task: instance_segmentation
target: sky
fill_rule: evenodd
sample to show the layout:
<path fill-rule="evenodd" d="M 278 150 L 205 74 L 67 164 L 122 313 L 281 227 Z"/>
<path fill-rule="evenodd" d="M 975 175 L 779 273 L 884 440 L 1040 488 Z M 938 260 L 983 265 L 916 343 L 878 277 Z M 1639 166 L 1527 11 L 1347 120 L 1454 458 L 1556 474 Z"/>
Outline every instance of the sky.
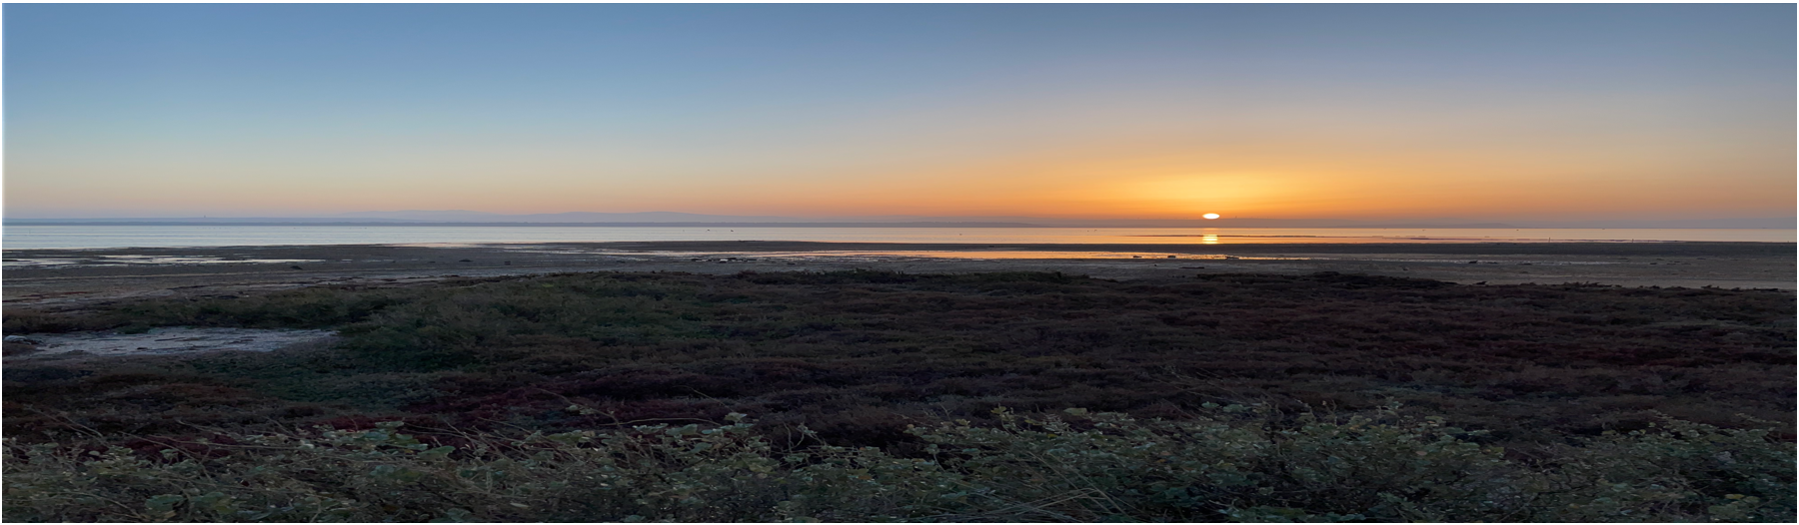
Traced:
<path fill-rule="evenodd" d="M 692 213 L 824 217 L 879 215 L 1188 219 L 1206 213 L 1262 218 L 1545 220 L 1792 217 L 1796 208 L 1795 6 L 1790 4 L 1684 5 L 1010 5 L 8 4 L 3 7 L 4 214 L 10 218 L 296 216 L 387 210 L 467 210 L 506 213 L 679 211 Z"/>

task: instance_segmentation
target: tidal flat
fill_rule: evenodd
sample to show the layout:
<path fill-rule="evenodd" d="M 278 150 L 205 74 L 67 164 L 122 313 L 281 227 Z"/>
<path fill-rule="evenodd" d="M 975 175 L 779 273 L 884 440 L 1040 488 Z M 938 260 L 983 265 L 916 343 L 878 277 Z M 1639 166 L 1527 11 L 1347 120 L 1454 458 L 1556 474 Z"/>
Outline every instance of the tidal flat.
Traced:
<path fill-rule="evenodd" d="M 1574 282 L 1637 287 L 1643 286 L 1795 289 L 1795 245 L 1791 243 L 1648 242 L 1158 245 L 824 243 L 759 241 L 283 246 L 5 250 L 4 300 L 7 306 L 78 304 L 99 300 L 293 288 L 323 284 L 359 282 L 402 283 L 454 278 L 592 271 L 667 271 L 709 274 L 866 269 L 915 273 L 960 273 L 1002 271 L 1053 271 L 1111 279 L 1172 278 L 1200 274 L 1243 273 L 1303 274 L 1323 271 L 1431 279 L 1466 284 L 1558 284 Z"/>

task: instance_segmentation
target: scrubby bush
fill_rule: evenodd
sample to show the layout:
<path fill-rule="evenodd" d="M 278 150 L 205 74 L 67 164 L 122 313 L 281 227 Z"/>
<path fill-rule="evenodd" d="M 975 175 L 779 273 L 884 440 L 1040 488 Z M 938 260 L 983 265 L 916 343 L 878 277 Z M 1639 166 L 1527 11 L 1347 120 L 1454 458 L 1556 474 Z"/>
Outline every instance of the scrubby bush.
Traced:
<path fill-rule="evenodd" d="M 580 431 L 507 438 L 493 434 L 447 436 L 461 445 L 443 445 L 446 435 L 408 435 L 393 421 L 362 432 L 324 428 L 281 434 L 224 434 L 143 454 L 96 439 L 28 445 L 7 439 L 4 519 L 13 521 L 1099 521 L 1793 521 L 1794 445 L 1769 439 L 1765 430 L 1729 430 L 1669 419 L 1654 430 L 1601 436 L 1527 463 L 1468 440 L 1471 434 L 1436 421 L 1380 421 L 1396 414 L 1282 424 L 1256 408 L 1232 405 L 1193 421 L 1137 420 L 1121 414 L 1067 410 L 1067 417 L 1023 417 L 997 408 L 998 427 L 955 421 L 915 427 L 909 431 L 930 445 L 915 458 L 876 449 L 819 445 L 793 449 L 771 446 L 740 413 L 722 425 L 651 425 L 610 432 Z"/>

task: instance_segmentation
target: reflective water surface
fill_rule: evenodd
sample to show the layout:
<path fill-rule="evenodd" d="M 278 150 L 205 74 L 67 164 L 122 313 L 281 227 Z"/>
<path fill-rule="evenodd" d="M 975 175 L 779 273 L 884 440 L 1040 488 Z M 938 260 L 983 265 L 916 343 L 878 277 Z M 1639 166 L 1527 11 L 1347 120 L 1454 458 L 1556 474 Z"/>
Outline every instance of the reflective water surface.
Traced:
<path fill-rule="evenodd" d="M 991 260 L 1020 259 L 1146 259 L 1171 260 L 1311 260 L 1307 257 L 1200 254 L 1142 251 L 1047 251 L 997 250 L 886 250 L 870 251 L 848 250 L 826 250 L 783 252 L 687 252 L 675 251 L 633 252 L 601 250 L 545 250 L 520 249 L 507 251 L 611 255 L 625 257 L 687 257 L 697 261 L 703 260 L 772 258 L 791 259 L 852 259 L 863 258 L 888 260 L 909 258 L 930 259 L 968 259 Z"/>
<path fill-rule="evenodd" d="M 2 264 L 5 268 L 28 267 L 66 266 L 72 265 L 93 266 L 173 265 L 178 264 L 260 264 L 317 262 L 317 259 L 228 258 L 213 256 L 160 256 L 138 255 L 101 255 L 101 256 L 78 258 L 59 258 L 53 257 L 18 259 L 7 258 Z"/>
<path fill-rule="evenodd" d="M 1458 229 L 1258 228 L 893 228 L 761 227 L 739 228 L 703 227 L 468 226 L 189 225 L 6 225 L 3 238 L 5 249 L 367 244 L 595 242 L 622 241 L 722 241 L 729 240 L 1001 244 L 1197 244 L 1336 243 L 1562 242 L 1579 241 L 1716 241 L 1795 242 L 1795 229 Z"/>

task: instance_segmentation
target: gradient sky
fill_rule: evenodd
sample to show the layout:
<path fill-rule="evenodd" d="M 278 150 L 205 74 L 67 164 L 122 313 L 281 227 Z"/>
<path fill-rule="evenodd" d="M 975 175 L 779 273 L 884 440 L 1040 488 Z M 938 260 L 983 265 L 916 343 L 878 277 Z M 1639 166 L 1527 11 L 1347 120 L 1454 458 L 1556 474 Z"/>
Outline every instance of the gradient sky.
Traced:
<path fill-rule="evenodd" d="M 4 6 L 5 215 L 11 217 L 299 216 L 373 210 L 460 209 L 507 213 L 680 211 L 696 213 L 819 216 L 895 214 L 1177 218 L 1215 211 L 1232 217 L 1553 219 L 1787 217 L 1795 211 L 1795 5 L 183 5 L 9 4 Z"/>

